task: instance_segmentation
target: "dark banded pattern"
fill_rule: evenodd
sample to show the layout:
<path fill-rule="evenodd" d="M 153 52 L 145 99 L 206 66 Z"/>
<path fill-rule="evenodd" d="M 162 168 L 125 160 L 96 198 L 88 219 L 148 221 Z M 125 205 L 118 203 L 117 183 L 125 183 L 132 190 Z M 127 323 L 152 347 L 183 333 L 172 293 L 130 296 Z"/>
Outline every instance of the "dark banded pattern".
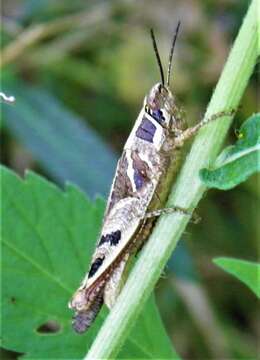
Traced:
<path fill-rule="evenodd" d="M 159 108 L 158 110 L 152 111 L 151 117 L 152 116 L 159 124 L 163 125 L 162 124 L 165 120 L 164 115 L 163 117 L 163 113 Z"/>
<path fill-rule="evenodd" d="M 156 126 L 149 120 L 144 116 L 139 127 L 138 128 L 136 132 L 136 136 L 141 139 L 142 139 L 151 143 L 153 143 L 153 140 L 156 129 Z"/>
<path fill-rule="evenodd" d="M 134 180 L 136 188 L 138 191 L 141 187 L 142 189 L 142 187 L 144 183 L 144 178 L 138 169 L 135 169 L 134 172 Z"/>
<path fill-rule="evenodd" d="M 103 290 L 96 298 L 92 305 L 90 307 L 87 311 L 77 312 L 76 313 L 73 319 L 72 325 L 75 331 L 80 334 L 86 331 L 94 321 L 103 303 Z"/>
<path fill-rule="evenodd" d="M 134 151 L 132 154 L 133 165 L 134 173 L 134 181 L 136 188 L 136 190 L 140 190 L 148 180 L 148 175 L 149 167 L 147 163 L 143 160 L 140 157 L 137 151 Z"/>

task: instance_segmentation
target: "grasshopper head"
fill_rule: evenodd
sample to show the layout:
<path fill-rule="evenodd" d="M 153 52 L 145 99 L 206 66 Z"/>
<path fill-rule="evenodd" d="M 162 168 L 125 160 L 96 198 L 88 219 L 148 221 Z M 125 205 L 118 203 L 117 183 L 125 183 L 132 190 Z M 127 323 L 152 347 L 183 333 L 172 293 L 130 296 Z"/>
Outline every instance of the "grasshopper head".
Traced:
<path fill-rule="evenodd" d="M 151 28 L 151 36 L 154 50 L 159 68 L 161 77 L 161 82 L 154 85 L 145 99 L 145 111 L 155 118 L 158 122 L 162 124 L 164 122 L 168 123 L 170 118 L 173 116 L 175 106 L 174 102 L 174 98 L 169 88 L 171 72 L 172 64 L 172 59 L 175 45 L 180 25 L 180 22 L 178 22 L 172 41 L 169 57 L 166 82 L 165 81 L 164 73 L 154 33 Z"/>
<path fill-rule="evenodd" d="M 169 111 L 171 110 L 172 105 L 174 102 L 174 97 L 170 89 L 161 83 L 156 83 L 151 89 L 145 99 L 145 104 L 149 109 L 153 111 L 157 111 L 161 109 L 165 109 Z"/>
<path fill-rule="evenodd" d="M 145 111 L 158 121 L 160 123 L 166 125 L 169 121 L 173 114 L 174 102 L 174 97 L 170 89 L 161 83 L 156 83 L 151 89 L 144 101 Z"/>

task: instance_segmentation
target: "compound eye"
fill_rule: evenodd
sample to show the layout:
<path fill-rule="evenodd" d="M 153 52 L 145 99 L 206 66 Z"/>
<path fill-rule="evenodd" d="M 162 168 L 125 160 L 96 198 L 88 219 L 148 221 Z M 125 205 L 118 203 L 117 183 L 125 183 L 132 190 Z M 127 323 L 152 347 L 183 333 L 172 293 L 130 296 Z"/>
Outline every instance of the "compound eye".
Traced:
<path fill-rule="evenodd" d="M 158 90 L 160 94 L 165 94 L 167 91 L 167 89 L 161 84 L 159 84 Z"/>

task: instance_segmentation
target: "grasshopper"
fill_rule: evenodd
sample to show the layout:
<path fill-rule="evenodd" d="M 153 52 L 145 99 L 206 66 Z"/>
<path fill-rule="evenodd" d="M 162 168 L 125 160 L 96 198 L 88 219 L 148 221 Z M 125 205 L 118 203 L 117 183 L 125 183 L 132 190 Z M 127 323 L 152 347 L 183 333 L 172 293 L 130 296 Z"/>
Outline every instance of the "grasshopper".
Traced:
<path fill-rule="evenodd" d="M 179 21 L 174 34 L 170 51 L 166 82 L 153 30 L 151 30 L 151 37 L 161 76 L 161 82 L 154 85 L 144 99 L 143 106 L 127 140 L 117 166 L 106 208 L 101 233 L 99 237 L 89 270 L 68 306 L 76 311 L 72 324 L 76 332 L 81 333 L 87 330 L 95 319 L 103 303 L 112 308 L 121 289 L 123 281 L 123 276 L 131 256 L 137 252 L 142 246 L 154 227 L 157 217 L 161 214 L 179 210 L 188 216 L 192 215 L 184 209 L 176 207 L 167 209 L 163 208 L 166 201 L 170 187 L 178 173 L 181 153 L 181 149 L 187 140 L 197 133 L 199 129 L 211 121 L 223 116 L 232 115 L 234 111 L 222 111 L 192 127 L 186 127 L 176 103 L 175 98 L 169 87 L 171 74 L 173 53 L 180 25 Z"/>

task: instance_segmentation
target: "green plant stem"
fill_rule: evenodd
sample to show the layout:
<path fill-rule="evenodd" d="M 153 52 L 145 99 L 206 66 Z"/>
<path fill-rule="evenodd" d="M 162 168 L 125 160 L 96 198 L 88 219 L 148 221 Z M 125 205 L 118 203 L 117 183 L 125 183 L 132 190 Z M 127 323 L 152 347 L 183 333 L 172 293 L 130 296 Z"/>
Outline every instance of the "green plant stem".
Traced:
<path fill-rule="evenodd" d="M 187 216 L 176 213 L 175 214 L 162 216 L 159 220 L 119 297 L 114 307 L 106 319 L 85 359 L 110 359 L 115 357 L 128 334 L 143 305 L 152 291 L 165 265 L 176 245 L 188 222 Z M 207 109 L 205 116 L 206 118 L 224 109 L 237 108 L 257 60 L 257 36 L 258 28 L 257 10 L 258 5 L 257 0 L 253 0 L 250 6 L 216 88 Z M 177 181 L 170 195 L 168 205 L 177 205 L 189 209 L 194 209 L 203 195 L 206 189 L 200 180 L 198 174 L 200 169 L 207 166 L 216 158 L 231 123 L 231 119 L 225 118 L 210 124 L 200 131 L 194 142 Z M 213 241 L 214 234 L 210 237 Z"/>

